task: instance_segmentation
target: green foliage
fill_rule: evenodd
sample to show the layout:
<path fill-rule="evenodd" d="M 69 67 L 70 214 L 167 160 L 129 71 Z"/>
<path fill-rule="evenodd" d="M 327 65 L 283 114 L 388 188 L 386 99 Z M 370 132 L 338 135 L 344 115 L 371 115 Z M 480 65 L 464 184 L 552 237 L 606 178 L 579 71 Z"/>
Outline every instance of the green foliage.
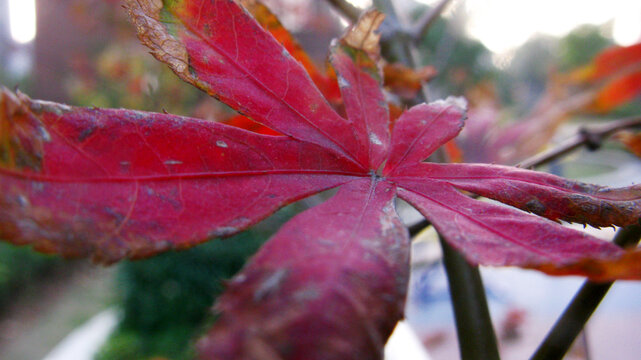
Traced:
<path fill-rule="evenodd" d="M 95 360 L 119 360 L 134 359 L 142 354 L 143 345 L 144 341 L 136 332 L 123 330 L 122 329 L 113 334 L 94 357 Z"/>
<path fill-rule="evenodd" d="M 575 29 L 567 35 L 560 39 L 560 53 L 559 66 L 562 71 L 567 71 L 589 63 L 599 52 L 612 45 L 612 41 L 604 36 L 600 27 L 592 25 L 583 25 Z"/>
<path fill-rule="evenodd" d="M 132 360 L 166 358 L 173 360 L 182 360 L 193 359 L 193 350 L 190 346 L 203 327 L 215 320 L 209 314 L 216 297 L 224 290 L 224 280 L 231 277 L 240 270 L 246 261 L 280 225 L 302 209 L 301 205 L 295 204 L 283 209 L 251 230 L 227 239 L 217 239 L 185 251 L 165 253 L 146 260 L 125 262 L 120 265 L 117 282 L 120 294 L 123 313 L 118 329 L 110 337 L 95 358 L 97 360 Z"/>
<path fill-rule="evenodd" d="M 121 329 L 112 335 L 107 342 L 94 357 L 95 360 L 128 360 L 157 359 L 161 356 L 175 360 L 190 360 L 194 358 L 193 349 L 186 347 L 190 340 L 190 336 L 193 335 L 193 329 L 189 327 L 174 326 L 176 327 L 166 328 L 153 333 L 145 333 L 134 330 Z"/>
<path fill-rule="evenodd" d="M 55 266 L 61 262 L 60 259 L 36 253 L 28 248 L 18 247 L 5 243 L 0 243 L 0 306 L 4 305 L 11 297 L 15 295 L 15 291 L 20 288 L 26 286 L 35 279 L 45 274 Z"/>
<path fill-rule="evenodd" d="M 124 315 L 119 328 L 104 347 L 96 359 L 103 360 L 122 360 L 161 356 L 176 360 L 190 358 L 191 351 L 188 346 L 205 320 L 215 297 L 221 293 L 224 287 L 222 281 L 229 278 L 241 268 L 248 257 L 258 249 L 265 238 L 254 232 L 245 232 L 229 239 L 212 241 L 186 251 L 166 253 L 147 260 L 123 263 L 119 270 L 118 284 L 123 297 L 122 304 Z"/>

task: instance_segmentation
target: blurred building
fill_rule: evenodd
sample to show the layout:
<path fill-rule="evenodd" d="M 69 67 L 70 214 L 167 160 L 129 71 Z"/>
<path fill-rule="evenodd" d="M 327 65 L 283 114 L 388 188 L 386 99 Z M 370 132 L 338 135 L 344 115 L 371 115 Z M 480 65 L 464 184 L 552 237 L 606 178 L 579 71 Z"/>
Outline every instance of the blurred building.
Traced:
<path fill-rule="evenodd" d="M 0 79 L 4 85 L 13 86 L 21 83 L 30 75 L 33 64 L 33 42 L 35 35 L 35 0 L 0 0 Z"/>
<path fill-rule="evenodd" d="M 11 39 L 9 31 L 9 23 L 8 4 L 7 0 L 0 0 L 0 75 L 0 79 L 4 78 L 1 75 L 5 71 L 6 67 L 10 44 L 11 44 Z"/>

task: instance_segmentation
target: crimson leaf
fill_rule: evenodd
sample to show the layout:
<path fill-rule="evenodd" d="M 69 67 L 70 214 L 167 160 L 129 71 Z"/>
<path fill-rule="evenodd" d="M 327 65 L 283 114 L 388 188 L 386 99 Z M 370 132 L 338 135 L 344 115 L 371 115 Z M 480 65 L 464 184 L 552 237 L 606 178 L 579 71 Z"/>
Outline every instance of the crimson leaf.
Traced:
<path fill-rule="evenodd" d="M 315 358 L 336 359 L 350 357 L 378 358 L 395 322 L 401 318 L 408 271 L 409 243 L 392 206 L 397 195 L 415 205 L 448 241 L 474 263 L 531 267 L 552 273 L 578 273 L 601 280 L 613 278 L 640 278 L 638 268 L 628 259 L 638 257 L 639 252 L 625 253 L 616 246 L 516 209 L 490 204 L 465 196 L 459 189 L 478 193 L 547 217 L 603 225 L 634 223 L 638 219 L 641 200 L 638 188 L 615 189 L 599 188 L 530 171 L 492 166 L 421 163 L 435 150 L 457 135 L 463 125 L 464 101 L 453 99 L 415 106 L 399 117 L 391 132 L 377 64 L 379 12 L 370 11 L 332 47 L 332 61 L 346 108 L 347 120 L 336 113 L 314 85 L 299 62 L 234 0 L 127 0 L 128 10 L 143 42 L 184 80 L 210 93 L 246 115 L 286 136 L 263 136 L 221 124 L 182 117 L 125 110 L 87 109 L 36 101 L 3 89 L 0 103 L 0 236 L 17 244 L 34 244 L 39 250 L 112 262 L 125 256 L 141 257 L 174 247 L 181 248 L 244 229 L 288 203 L 325 189 L 341 186 L 334 198 L 297 216 L 281 229 L 235 279 L 218 305 L 222 318 L 200 343 L 201 356 L 216 359 Z M 617 271 L 594 274 L 591 262 Z"/>

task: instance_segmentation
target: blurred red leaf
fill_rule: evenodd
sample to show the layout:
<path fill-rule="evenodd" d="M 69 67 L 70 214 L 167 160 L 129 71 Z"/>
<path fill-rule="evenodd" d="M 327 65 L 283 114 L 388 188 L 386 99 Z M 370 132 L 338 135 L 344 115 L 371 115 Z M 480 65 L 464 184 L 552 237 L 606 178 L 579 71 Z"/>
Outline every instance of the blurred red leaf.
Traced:
<path fill-rule="evenodd" d="M 608 48 L 596 56 L 592 63 L 582 70 L 582 73 L 585 78 L 592 80 L 604 79 L 618 73 L 631 67 L 638 67 L 641 63 L 641 43 L 625 47 L 619 46 Z"/>
<path fill-rule="evenodd" d="M 641 92 L 641 70 L 615 79 L 611 81 L 600 90 L 595 100 L 594 106 L 600 111 L 608 111 L 637 97 Z"/>
<path fill-rule="evenodd" d="M 575 71 L 570 76 L 574 81 L 597 84 L 599 87 L 593 106 L 594 110 L 603 112 L 608 111 L 633 99 L 641 93 L 641 43 L 625 47 L 615 47 L 609 48 L 598 54 L 590 64 Z"/>

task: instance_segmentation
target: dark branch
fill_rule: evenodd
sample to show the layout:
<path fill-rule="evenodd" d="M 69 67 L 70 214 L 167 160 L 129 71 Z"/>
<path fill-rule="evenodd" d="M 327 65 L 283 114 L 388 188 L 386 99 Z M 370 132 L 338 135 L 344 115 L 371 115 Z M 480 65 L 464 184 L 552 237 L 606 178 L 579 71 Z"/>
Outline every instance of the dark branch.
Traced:
<path fill-rule="evenodd" d="M 516 166 L 524 168 L 533 168 L 542 165 L 558 158 L 582 146 L 587 146 L 592 150 L 596 150 L 606 138 L 619 131 L 630 128 L 641 127 L 641 117 L 633 117 L 609 122 L 605 124 L 581 129 L 577 134 L 561 143 L 557 146 L 549 150 L 536 155 L 521 162 Z"/>
<path fill-rule="evenodd" d="M 410 32 L 412 39 L 416 42 L 425 36 L 431 26 L 434 22 L 438 18 L 451 2 L 451 0 L 441 0 L 435 7 L 425 12 L 412 28 Z"/>
<path fill-rule="evenodd" d="M 326 0 L 330 4 L 353 23 L 357 21 L 362 11 L 362 10 L 356 7 L 350 3 L 344 0 Z"/>
<path fill-rule="evenodd" d="M 499 360 L 497 341 L 492 324 L 488 308 L 485 292 L 479 270 L 477 266 L 471 266 L 461 254 L 454 249 L 439 235 L 440 240 L 443 251 L 443 260 L 447 275 L 451 298 L 455 316 L 459 347 L 462 359 L 479 360 Z"/>
<path fill-rule="evenodd" d="M 419 233 L 428 227 L 430 224 L 427 220 L 423 219 L 423 220 L 408 227 L 408 232 L 409 230 L 410 237 L 414 237 Z"/>

